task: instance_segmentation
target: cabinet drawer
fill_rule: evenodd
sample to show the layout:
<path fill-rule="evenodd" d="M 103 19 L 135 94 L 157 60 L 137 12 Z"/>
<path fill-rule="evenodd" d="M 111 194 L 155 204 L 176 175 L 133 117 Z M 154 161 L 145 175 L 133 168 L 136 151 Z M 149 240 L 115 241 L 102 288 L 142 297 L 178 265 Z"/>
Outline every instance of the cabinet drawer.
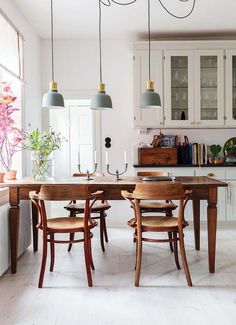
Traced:
<path fill-rule="evenodd" d="M 223 168 L 205 167 L 207 168 L 203 167 L 205 168 L 200 168 L 196 169 L 195 168 L 196 176 L 206 176 L 211 177 L 216 179 L 220 179 L 224 180 L 225 178 L 225 169 Z"/>

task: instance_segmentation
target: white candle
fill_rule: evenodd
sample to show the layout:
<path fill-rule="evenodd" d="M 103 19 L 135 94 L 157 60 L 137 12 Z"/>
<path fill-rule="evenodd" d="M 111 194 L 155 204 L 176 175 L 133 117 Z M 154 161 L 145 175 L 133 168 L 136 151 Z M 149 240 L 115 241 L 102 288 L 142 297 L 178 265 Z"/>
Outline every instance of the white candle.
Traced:
<path fill-rule="evenodd" d="M 108 152 L 106 150 L 105 155 L 106 165 L 110 164 L 108 162 Z"/>
<path fill-rule="evenodd" d="M 124 151 L 124 161 L 126 165 L 127 163 L 127 153 L 128 152 Z"/>
<path fill-rule="evenodd" d="M 80 154 L 78 150 L 78 164 L 80 164 Z"/>
<path fill-rule="evenodd" d="M 94 152 L 94 163 L 96 164 L 97 163 L 97 159 L 96 150 Z"/>

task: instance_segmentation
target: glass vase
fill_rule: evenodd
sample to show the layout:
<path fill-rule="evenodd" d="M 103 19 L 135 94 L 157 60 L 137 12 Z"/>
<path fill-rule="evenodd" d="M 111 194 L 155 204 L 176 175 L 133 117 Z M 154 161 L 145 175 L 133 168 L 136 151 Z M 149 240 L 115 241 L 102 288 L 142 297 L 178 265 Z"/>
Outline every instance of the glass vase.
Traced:
<path fill-rule="evenodd" d="M 34 180 L 41 181 L 53 180 L 54 179 L 53 175 L 54 167 L 54 157 L 53 153 L 52 153 L 46 157 L 41 155 L 40 152 L 35 151 L 35 152 L 32 153 L 33 169 L 33 174 Z"/>

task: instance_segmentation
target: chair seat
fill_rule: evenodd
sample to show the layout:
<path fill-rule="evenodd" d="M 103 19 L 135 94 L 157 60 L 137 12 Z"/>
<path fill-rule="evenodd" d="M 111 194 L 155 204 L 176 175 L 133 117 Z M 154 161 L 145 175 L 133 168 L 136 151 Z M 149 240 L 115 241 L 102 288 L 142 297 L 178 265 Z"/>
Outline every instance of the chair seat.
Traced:
<path fill-rule="evenodd" d="M 156 216 L 154 217 L 150 216 L 148 217 L 143 217 L 142 220 L 142 225 L 143 227 L 162 228 L 169 228 L 178 227 L 178 219 L 175 217 L 160 216 Z M 132 227 L 136 227 L 135 219 L 134 218 L 130 220 L 129 219 L 128 224 Z"/>
<path fill-rule="evenodd" d="M 58 218 L 52 218 L 47 220 L 47 227 L 49 231 L 58 231 L 65 230 L 65 233 L 68 229 L 68 231 L 75 230 L 75 231 L 79 229 L 82 231 L 84 227 L 84 218 L 80 217 L 60 217 Z M 96 223 L 93 225 L 89 222 L 89 227 L 90 229 L 94 227 Z"/>
<path fill-rule="evenodd" d="M 171 203 L 161 202 L 140 202 L 140 208 L 143 209 L 175 209 L 177 206 L 173 203 L 169 202 Z"/>
<path fill-rule="evenodd" d="M 106 210 L 110 208 L 110 205 L 107 203 L 97 202 L 96 201 L 92 207 L 91 211 L 94 212 L 100 211 L 102 210 Z M 83 203 L 77 203 L 73 204 L 73 203 L 71 204 L 67 204 L 69 205 L 65 206 L 65 209 L 69 210 L 82 211 L 84 210 L 85 206 L 85 204 Z"/>

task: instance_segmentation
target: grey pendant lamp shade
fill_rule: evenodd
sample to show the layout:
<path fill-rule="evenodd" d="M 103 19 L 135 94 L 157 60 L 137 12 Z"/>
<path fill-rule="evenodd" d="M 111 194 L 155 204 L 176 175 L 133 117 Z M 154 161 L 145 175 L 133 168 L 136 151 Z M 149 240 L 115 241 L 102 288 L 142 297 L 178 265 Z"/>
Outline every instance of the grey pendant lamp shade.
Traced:
<path fill-rule="evenodd" d="M 44 94 L 42 103 L 42 107 L 45 108 L 53 109 L 64 108 L 64 99 L 62 95 L 57 91 L 57 84 L 54 80 L 54 58 L 53 39 L 53 0 L 49 0 L 51 1 L 51 58 L 52 80 L 49 85 L 49 89 L 48 93 Z"/>
<path fill-rule="evenodd" d="M 141 94 L 140 101 L 140 108 L 144 108 L 161 107 L 161 103 L 160 96 L 157 92 L 154 91 L 154 83 L 155 82 L 151 81 L 150 74 L 151 74 L 150 61 L 150 53 L 151 55 L 150 46 L 151 42 L 150 41 L 150 0 L 148 0 L 148 25 L 149 45 L 149 79 L 147 82 L 146 88 L 145 92 Z"/>
<path fill-rule="evenodd" d="M 101 45 L 101 2 L 102 1 L 98 0 L 99 6 L 99 50 L 100 70 L 100 81 L 98 85 L 98 92 L 92 97 L 91 104 L 91 109 L 94 110 L 101 110 L 112 109 L 112 102 L 111 98 L 105 91 L 105 85 L 102 81 L 102 65 L 101 58 L 102 54 Z"/>
<path fill-rule="evenodd" d="M 105 91 L 105 84 L 101 83 L 99 83 L 98 86 L 98 92 L 92 97 L 91 104 L 91 109 L 95 110 L 98 109 L 111 109 L 112 107 L 112 103 L 111 98 Z"/>

